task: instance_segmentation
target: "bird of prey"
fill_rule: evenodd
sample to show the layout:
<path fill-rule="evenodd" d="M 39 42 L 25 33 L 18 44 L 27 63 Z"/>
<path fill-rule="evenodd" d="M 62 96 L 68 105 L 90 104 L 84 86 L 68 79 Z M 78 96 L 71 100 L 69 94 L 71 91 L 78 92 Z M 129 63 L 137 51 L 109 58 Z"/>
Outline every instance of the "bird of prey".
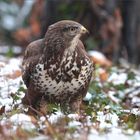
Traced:
<path fill-rule="evenodd" d="M 68 20 L 63 20 L 53 24 L 49 26 L 47 31 L 43 39 L 38 40 L 31 43 L 26 48 L 23 60 L 23 75 L 22 77 L 24 82 L 27 87 L 27 92 L 22 100 L 23 104 L 31 106 L 34 108 L 38 108 L 37 105 L 41 108 L 44 107 L 44 102 L 46 105 L 50 103 L 59 104 L 61 108 L 67 111 L 75 112 L 79 110 L 82 100 L 86 94 L 88 89 L 89 83 L 92 75 L 93 65 L 86 52 L 83 44 L 79 37 L 87 32 L 86 28 L 80 24 L 74 21 Z"/>

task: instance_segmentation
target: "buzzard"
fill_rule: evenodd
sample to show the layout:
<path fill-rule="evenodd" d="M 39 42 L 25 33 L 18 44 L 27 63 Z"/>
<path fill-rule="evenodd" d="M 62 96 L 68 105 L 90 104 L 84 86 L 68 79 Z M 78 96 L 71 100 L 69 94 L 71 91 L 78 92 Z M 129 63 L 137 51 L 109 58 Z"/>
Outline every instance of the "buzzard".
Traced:
<path fill-rule="evenodd" d="M 27 92 L 22 100 L 23 104 L 29 105 L 37 109 L 41 109 L 46 105 L 50 103 L 56 104 L 60 104 L 62 110 L 75 112 L 79 110 L 83 97 L 86 95 L 89 84 L 91 77 L 93 68 L 92 63 L 88 56 L 86 52 L 83 44 L 80 39 L 81 35 L 87 32 L 86 28 L 80 24 L 74 21 L 68 20 L 63 20 L 51 25 L 50 25 L 43 39 L 38 40 L 31 43 L 26 48 L 23 60 L 23 75 L 22 77 L 24 82 L 27 87 Z"/>

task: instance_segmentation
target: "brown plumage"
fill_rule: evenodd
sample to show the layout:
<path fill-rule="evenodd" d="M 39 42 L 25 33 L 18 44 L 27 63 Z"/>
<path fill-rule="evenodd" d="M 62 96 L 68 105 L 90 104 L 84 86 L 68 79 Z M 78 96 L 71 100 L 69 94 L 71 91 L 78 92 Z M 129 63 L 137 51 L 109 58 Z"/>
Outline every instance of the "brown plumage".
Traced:
<path fill-rule="evenodd" d="M 92 63 L 89 58 L 84 48 L 83 44 L 79 39 L 81 35 L 88 31 L 80 24 L 76 22 L 67 20 L 63 20 L 56 23 L 50 26 L 49 27 L 44 38 L 33 42 L 27 46 L 24 57 L 23 62 L 23 80 L 27 87 L 27 92 L 23 100 L 23 104 L 30 105 L 35 108 L 41 107 L 48 103 L 57 103 L 61 105 L 61 107 L 67 111 L 78 111 L 83 98 L 86 94 L 91 77 L 92 73 Z"/>

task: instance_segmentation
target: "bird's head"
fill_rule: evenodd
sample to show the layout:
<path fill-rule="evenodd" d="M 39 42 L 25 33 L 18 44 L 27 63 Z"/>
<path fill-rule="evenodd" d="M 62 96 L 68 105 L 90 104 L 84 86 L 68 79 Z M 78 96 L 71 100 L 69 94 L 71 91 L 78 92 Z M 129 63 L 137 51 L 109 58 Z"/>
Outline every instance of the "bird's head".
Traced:
<path fill-rule="evenodd" d="M 69 42 L 69 41 L 71 42 L 74 38 L 79 39 L 81 35 L 87 33 L 88 31 L 86 28 L 77 22 L 69 20 L 63 20 L 58 22 L 57 22 L 49 26 L 47 33 L 51 32 L 57 36 L 58 35 L 59 37 L 63 37 L 63 39 Z"/>
<path fill-rule="evenodd" d="M 68 20 L 64 20 L 57 22 L 49 26 L 49 27 L 46 33 L 44 40 L 44 58 L 46 58 L 47 63 L 49 66 L 50 62 L 55 63 L 57 59 L 57 62 L 62 60 L 64 53 L 65 52 L 70 54 L 75 51 L 75 49 L 80 41 L 79 40 L 80 36 L 85 33 L 88 32 L 86 28 L 80 24 L 74 21 Z"/>

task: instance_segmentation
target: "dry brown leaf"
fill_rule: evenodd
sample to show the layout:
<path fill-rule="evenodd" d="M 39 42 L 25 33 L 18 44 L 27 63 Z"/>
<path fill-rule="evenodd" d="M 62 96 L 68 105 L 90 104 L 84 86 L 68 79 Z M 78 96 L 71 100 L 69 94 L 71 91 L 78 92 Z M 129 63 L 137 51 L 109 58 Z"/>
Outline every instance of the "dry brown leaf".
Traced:
<path fill-rule="evenodd" d="M 2 106 L 0 109 L 0 114 L 1 116 L 4 112 L 5 114 L 5 106 Z"/>
<path fill-rule="evenodd" d="M 94 56 L 91 56 L 91 60 L 96 64 L 100 65 L 101 66 L 110 67 L 112 64 L 112 62 L 105 58 L 104 59 L 100 58 L 100 59 Z"/>
<path fill-rule="evenodd" d="M 0 67 L 4 67 L 5 65 L 5 63 L 4 62 L 0 62 Z"/>
<path fill-rule="evenodd" d="M 25 131 L 19 126 L 16 130 L 16 136 L 22 139 L 27 140 L 28 135 L 29 134 Z"/>
<path fill-rule="evenodd" d="M 22 28 L 20 29 L 13 34 L 14 38 L 18 41 L 22 41 L 23 40 L 27 41 L 30 37 L 30 29 L 26 28 L 24 28 L 26 29 Z"/>
<path fill-rule="evenodd" d="M 22 74 L 20 70 L 15 70 L 12 74 L 8 74 L 5 76 L 11 79 L 15 79 L 19 77 L 20 75 L 21 77 L 21 73 Z"/>
<path fill-rule="evenodd" d="M 99 77 L 102 82 L 107 81 L 109 75 L 106 70 L 102 69 L 99 71 Z"/>
<path fill-rule="evenodd" d="M 31 120 L 32 123 L 36 125 L 38 122 L 38 121 L 34 116 L 30 116 Z"/>

